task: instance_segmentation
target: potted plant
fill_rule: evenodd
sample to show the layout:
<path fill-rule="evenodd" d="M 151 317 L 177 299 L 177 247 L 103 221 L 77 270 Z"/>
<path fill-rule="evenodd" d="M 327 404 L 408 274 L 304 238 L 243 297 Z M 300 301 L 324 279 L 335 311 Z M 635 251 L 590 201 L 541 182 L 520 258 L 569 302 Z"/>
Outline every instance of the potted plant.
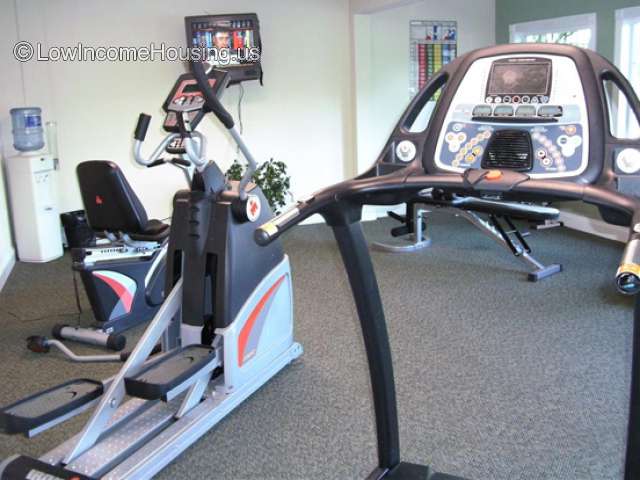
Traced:
<path fill-rule="evenodd" d="M 286 198 L 289 194 L 290 182 L 290 177 L 287 173 L 287 168 L 285 163 L 281 161 L 276 161 L 272 158 L 258 166 L 253 175 L 252 180 L 256 185 L 260 187 L 270 205 L 276 214 L 280 214 L 280 209 L 287 203 Z M 240 181 L 246 167 L 236 159 L 226 172 L 226 177 L 230 180 Z"/>

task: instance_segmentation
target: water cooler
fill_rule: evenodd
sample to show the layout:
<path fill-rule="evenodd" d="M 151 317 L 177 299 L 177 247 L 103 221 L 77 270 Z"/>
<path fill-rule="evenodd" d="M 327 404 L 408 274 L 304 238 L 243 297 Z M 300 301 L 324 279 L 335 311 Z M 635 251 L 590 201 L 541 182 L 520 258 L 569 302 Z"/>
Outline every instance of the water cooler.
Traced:
<path fill-rule="evenodd" d="M 6 168 L 13 229 L 19 261 L 28 262 L 45 262 L 62 257 L 63 251 L 57 197 L 56 170 L 57 157 L 54 124 L 48 128 L 48 148 L 45 149 L 40 107 L 11 109 L 14 140 L 14 148 L 22 153 L 6 159 Z"/>

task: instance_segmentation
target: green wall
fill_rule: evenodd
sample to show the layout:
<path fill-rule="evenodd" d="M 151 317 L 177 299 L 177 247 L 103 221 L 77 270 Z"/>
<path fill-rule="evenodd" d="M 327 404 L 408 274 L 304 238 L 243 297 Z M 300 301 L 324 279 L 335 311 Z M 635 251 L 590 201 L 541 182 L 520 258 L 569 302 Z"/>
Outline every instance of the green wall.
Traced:
<path fill-rule="evenodd" d="M 615 10 L 621 8 L 640 5 L 640 0 L 496 0 L 496 44 L 509 43 L 509 24 L 578 14 L 597 13 L 597 51 L 612 61 L 614 54 L 615 20 Z"/>

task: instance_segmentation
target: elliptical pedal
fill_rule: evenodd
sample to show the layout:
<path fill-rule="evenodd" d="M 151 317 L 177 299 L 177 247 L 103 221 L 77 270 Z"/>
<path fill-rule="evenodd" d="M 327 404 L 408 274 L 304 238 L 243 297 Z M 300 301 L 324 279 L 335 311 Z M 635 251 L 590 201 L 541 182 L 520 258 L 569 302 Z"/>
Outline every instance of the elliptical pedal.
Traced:
<path fill-rule="evenodd" d="M 102 383 L 91 379 L 75 379 L 48 389 L 44 390 L 12 404 L 0 410 L 0 428 L 4 433 L 11 434 L 21 433 L 27 436 L 32 437 L 80 413 L 92 405 L 95 400 L 102 396 L 104 388 Z"/>
<path fill-rule="evenodd" d="M 215 349 L 204 345 L 189 345 L 189 346 L 177 349 L 173 352 L 152 363 L 134 376 L 126 377 L 124 381 L 127 394 L 131 396 L 149 400 L 158 400 L 169 401 L 207 373 L 212 372 L 219 363 Z"/>

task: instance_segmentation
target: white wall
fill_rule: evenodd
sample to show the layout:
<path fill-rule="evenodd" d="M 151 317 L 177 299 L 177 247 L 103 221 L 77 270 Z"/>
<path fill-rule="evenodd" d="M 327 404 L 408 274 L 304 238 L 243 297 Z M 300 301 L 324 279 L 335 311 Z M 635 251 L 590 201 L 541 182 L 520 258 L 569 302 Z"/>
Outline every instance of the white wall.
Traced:
<path fill-rule="evenodd" d="M 458 54 L 495 43 L 495 0 L 475 0 L 472 5 L 468 0 L 425 0 L 364 15 L 356 15 L 354 26 L 356 42 L 356 71 L 357 165 L 359 173 L 371 166 L 387 139 L 393 127 L 409 103 L 409 20 L 456 20 L 458 27 Z M 375 5 L 380 6 L 390 2 L 376 0 Z M 357 5 L 364 2 L 353 0 Z"/>
<path fill-rule="evenodd" d="M 19 64 L 13 60 L 12 50 L 17 38 L 14 1 L 2 1 L 2 15 L 0 15 L 0 62 L 2 74 L 0 78 L 0 289 L 2 288 L 15 261 L 15 253 L 12 242 L 4 178 L 3 163 L 5 155 L 13 151 L 10 147 L 11 141 L 9 110 L 12 106 L 23 103 L 21 75 Z"/>
<path fill-rule="evenodd" d="M 350 0 L 351 8 L 353 13 L 359 14 L 372 13 L 413 3 L 417 3 L 423 0 Z"/>
<path fill-rule="evenodd" d="M 260 18 L 263 47 L 264 88 L 256 82 L 245 84 L 246 92 L 243 107 L 245 138 L 260 162 L 272 157 L 286 162 L 292 177 L 292 192 L 298 196 L 343 179 L 353 160 L 348 157 L 350 138 L 351 73 L 349 43 L 349 5 L 347 0 L 235 0 L 232 5 L 223 0 L 192 0 L 186 3 L 167 0 L 113 0 L 104 2 L 79 0 L 20 0 L 17 4 L 17 20 L 21 40 L 40 41 L 47 46 L 75 45 L 78 41 L 95 46 L 147 46 L 152 42 L 183 46 L 185 41 L 183 16 L 211 13 L 256 12 Z M 31 62 L 24 64 L 26 103 L 42 106 L 45 119 L 58 121 L 61 184 L 60 193 L 62 211 L 80 208 L 81 202 L 75 179 L 75 167 L 79 162 L 90 159 L 112 159 L 120 165 L 153 217 L 165 218 L 171 214 L 170 201 L 175 190 L 184 186 L 181 174 L 170 166 L 147 170 L 134 166 L 131 156 L 131 139 L 138 113 L 143 111 L 154 116 L 146 143 L 153 144 L 161 139 L 161 105 L 178 75 L 186 70 L 182 63 L 157 61 L 152 63 L 131 63 Z M 222 129 L 207 119 L 204 132 L 210 134 L 209 155 L 227 168 L 235 152 Z M 225 93 L 224 103 L 236 117 L 238 90 L 235 86 Z"/>

